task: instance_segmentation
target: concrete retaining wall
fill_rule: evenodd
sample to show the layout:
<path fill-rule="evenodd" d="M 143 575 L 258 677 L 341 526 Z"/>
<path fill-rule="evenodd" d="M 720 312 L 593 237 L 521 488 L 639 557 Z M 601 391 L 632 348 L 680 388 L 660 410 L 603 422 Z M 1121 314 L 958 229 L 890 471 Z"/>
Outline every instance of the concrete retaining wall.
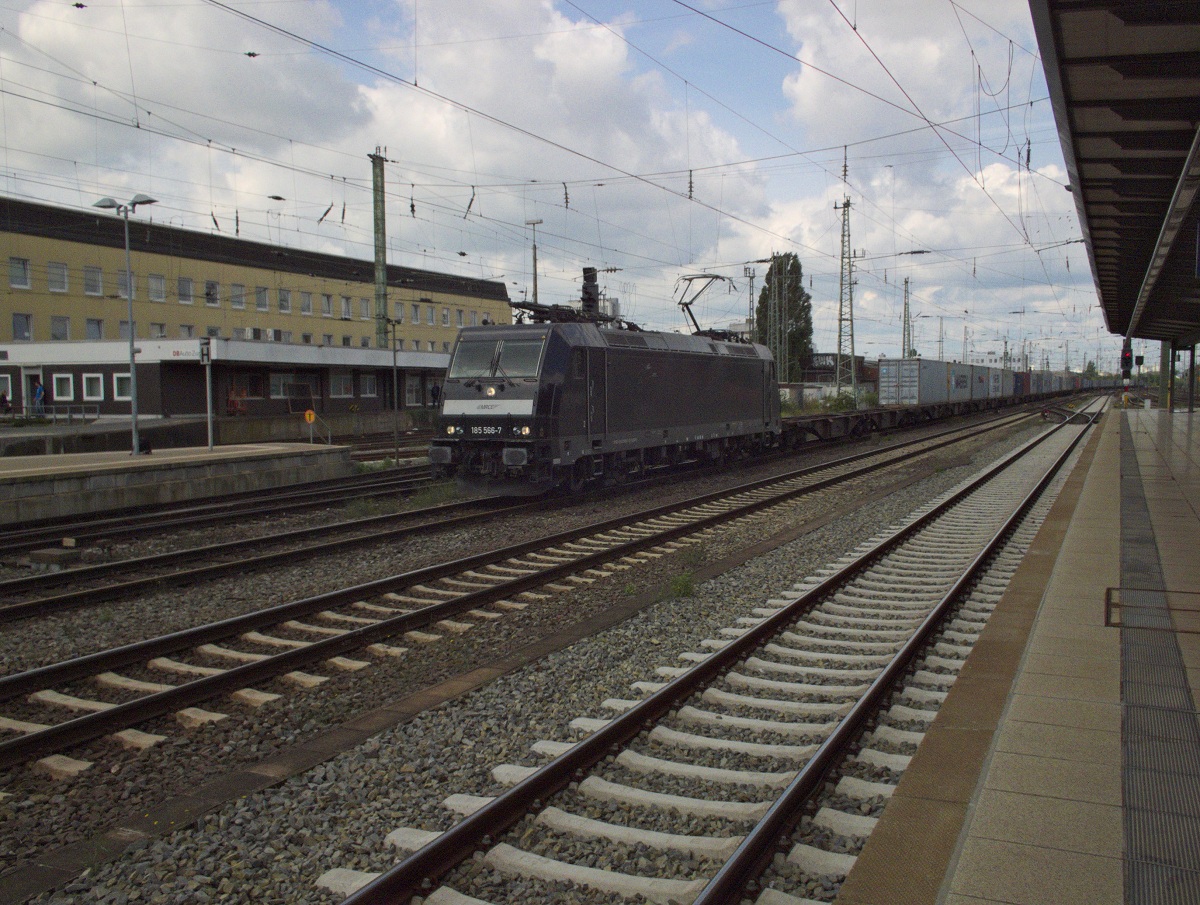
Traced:
<path fill-rule="evenodd" d="M 205 499 L 218 495 L 283 487 L 303 482 L 342 477 L 353 473 L 349 447 L 309 446 L 305 444 L 276 444 L 258 448 L 218 447 L 217 451 L 159 451 L 135 461 L 126 453 L 99 453 L 91 455 L 54 457 L 53 463 L 41 456 L 43 473 L 37 473 L 36 462 L 23 474 L 19 468 L 0 475 L 0 524 L 14 524 L 86 513 Z M 14 459 L 5 460 L 4 468 L 18 465 Z"/>

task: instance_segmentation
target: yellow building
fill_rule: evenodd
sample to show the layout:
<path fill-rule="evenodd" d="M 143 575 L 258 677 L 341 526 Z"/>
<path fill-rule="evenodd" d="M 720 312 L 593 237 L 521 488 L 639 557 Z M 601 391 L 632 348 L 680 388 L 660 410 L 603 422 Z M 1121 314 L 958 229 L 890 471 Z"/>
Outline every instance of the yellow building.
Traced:
<path fill-rule="evenodd" d="M 199 360 L 188 340 L 219 340 L 226 356 L 217 396 L 264 401 L 257 409 L 263 414 L 287 408 L 268 404 L 288 387 L 305 386 L 313 398 L 347 400 L 359 410 L 392 408 L 390 375 L 397 369 L 408 377 L 398 405 L 427 404 L 427 390 L 438 381 L 459 326 L 511 322 L 505 284 L 392 265 L 387 266 L 387 312 L 376 312 L 373 262 L 188 230 L 152 222 L 139 210 L 129 220 L 135 339 L 170 356 Z M 106 210 L 77 210 L 0 198 L 0 234 L 8 267 L 0 334 L 0 389 L 16 405 L 41 384 L 50 404 L 56 388 L 99 404 L 101 414 L 128 411 L 128 354 L 121 383 L 120 344 L 129 340 L 124 221 Z M 159 383 L 165 396 L 157 408 L 171 414 L 172 378 L 143 373 L 154 361 L 138 358 L 138 385 Z M 68 367 L 73 360 L 90 366 L 73 376 Z M 359 374 L 372 393 L 358 397 Z M 156 408 L 152 398 L 143 410 Z"/>

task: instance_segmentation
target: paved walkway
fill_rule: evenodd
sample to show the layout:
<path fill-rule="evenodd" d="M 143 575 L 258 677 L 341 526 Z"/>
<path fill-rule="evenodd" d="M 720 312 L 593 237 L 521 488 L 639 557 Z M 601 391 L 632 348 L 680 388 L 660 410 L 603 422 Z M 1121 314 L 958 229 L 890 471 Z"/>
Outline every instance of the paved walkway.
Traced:
<path fill-rule="evenodd" d="M 1200 903 L 1200 476 L 1200 423 L 1186 413 L 1111 411 L 1088 446 L 902 781 L 837 901 L 844 905 L 1009 904 Z"/>

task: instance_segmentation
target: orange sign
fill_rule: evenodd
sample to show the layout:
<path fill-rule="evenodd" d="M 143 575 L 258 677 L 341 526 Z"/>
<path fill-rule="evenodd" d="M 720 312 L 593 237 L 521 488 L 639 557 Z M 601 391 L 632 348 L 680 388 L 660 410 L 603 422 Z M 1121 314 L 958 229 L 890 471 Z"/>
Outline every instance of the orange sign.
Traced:
<path fill-rule="evenodd" d="M 314 410 L 309 409 L 305 411 L 304 416 L 305 420 L 309 425 L 315 422 L 316 415 Z"/>

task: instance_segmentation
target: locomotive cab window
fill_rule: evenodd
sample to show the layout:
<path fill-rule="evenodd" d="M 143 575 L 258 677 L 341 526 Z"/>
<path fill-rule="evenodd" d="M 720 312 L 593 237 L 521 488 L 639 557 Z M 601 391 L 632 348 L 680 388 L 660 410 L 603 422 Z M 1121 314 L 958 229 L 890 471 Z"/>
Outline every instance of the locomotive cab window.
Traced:
<path fill-rule="evenodd" d="M 511 379 L 537 376 L 544 338 L 538 337 L 534 339 L 482 340 L 460 341 L 456 347 L 448 374 L 449 378 L 507 377 Z"/>

